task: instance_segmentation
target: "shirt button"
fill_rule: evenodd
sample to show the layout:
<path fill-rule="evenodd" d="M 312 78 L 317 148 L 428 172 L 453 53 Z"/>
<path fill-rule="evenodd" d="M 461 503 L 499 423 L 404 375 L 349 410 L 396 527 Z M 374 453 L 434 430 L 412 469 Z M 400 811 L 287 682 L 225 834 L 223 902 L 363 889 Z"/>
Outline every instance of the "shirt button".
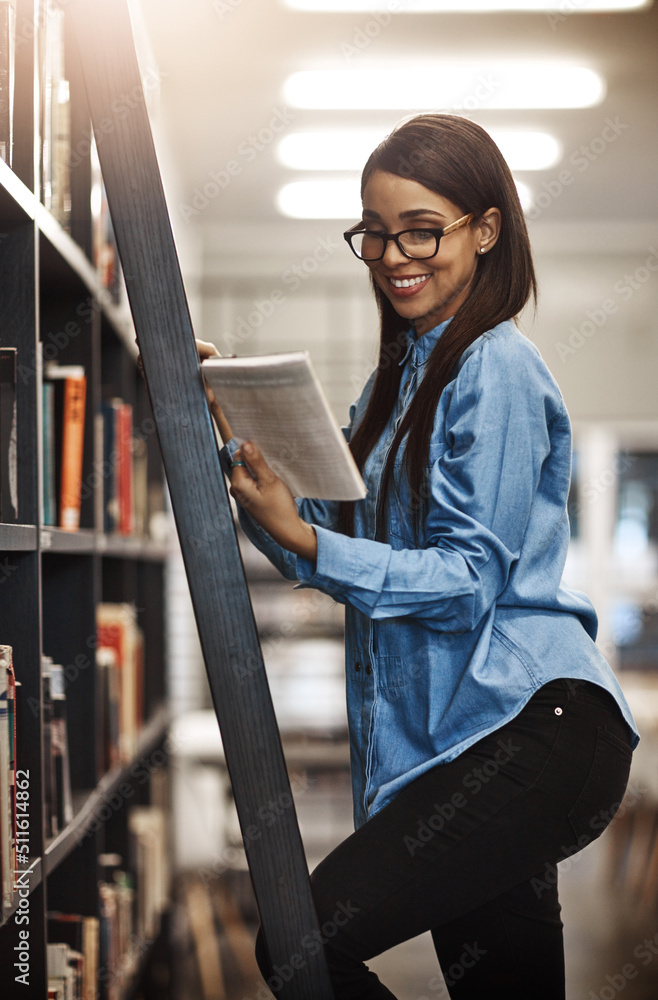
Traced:
<path fill-rule="evenodd" d="M 356 672 L 359 672 L 361 668 L 361 666 L 360 662 L 357 661 L 355 664 L 355 668 L 354 668 Z"/>
<path fill-rule="evenodd" d="M 556 707 L 554 711 L 557 716 L 561 716 L 563 713 L 563 709 L 560 707 Z"/>
<path fill-rule="evenodd" d="M 365 666 L 365 671 L 368 676 L 372 673 L 372 668 L 369 662 Z"/>

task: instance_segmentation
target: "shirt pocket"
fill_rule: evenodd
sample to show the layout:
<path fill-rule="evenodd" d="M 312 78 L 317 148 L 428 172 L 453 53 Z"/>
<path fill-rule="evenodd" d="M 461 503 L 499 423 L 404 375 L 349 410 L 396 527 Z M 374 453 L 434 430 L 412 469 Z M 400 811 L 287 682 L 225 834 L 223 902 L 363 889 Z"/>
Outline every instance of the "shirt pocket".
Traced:
<path fill-rule="evenodd" d="M 395 655 L 378 655 L 376 661 L 376 676 L 378 689 L 385 691 L 394 696 L 407 684 L 410 674 L 406 658 Z"/>

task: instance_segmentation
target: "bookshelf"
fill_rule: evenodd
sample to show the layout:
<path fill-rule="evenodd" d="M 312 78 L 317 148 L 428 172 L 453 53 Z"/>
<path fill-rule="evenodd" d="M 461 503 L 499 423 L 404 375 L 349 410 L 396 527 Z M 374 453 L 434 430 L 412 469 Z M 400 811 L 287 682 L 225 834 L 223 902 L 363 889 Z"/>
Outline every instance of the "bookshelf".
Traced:
<path fill-rule="evenodd" d="M 19 886 L 0 909 L 0 963 L 10 984 L 6 995 L 48 1000 L 48 944 L 59 943 L 49 915 L 55 912 L 98 920 L 100 937 L 109 925 L 99 885 L 111 883 L 118 870 L 129 876 L 121 898 L 135 918 L 120 970 L 103 965 L 103 941 L 99 943 L 96 1000 L 122 1000 L 139 995 L 139 984 L 166 915 L 163 874 L 145 918 L 139 850 L 147 855 L 167 814 L 168 717 L 164 676 L 164 573 L 166 556 L 163 472 L 145 386 L 137 370 L 134 334 L 120 281 L 108 289 L 97 266 L 99 245 L 110 253 L 99 235 L 100 176 L 87 140 L 92 129 L 66 5 L 44 0 L 0 0 L 0 13 L 13 18 L 14 69 L 10 152 L 0 164 L 0 349 L 16 348 L 15 388 L 17 520 L 0 521 L 0 644 L 11 646 L 18 687 L 16 773 L 29 774 L 29 858 L 20 868 Z M 45 519 L 47 500 L 60 503 L 44 471 L 44 427 L 48 418 L 43 392 L 45 363 L 82 368 L 86 379 L 78 529 L 64 530 L 55 514 Z M 108 706 L 97 654 L 99 605 L 131 608 L 140 643 L 134 682 L 135 728 L 128 753 L 113 746 L 116 733 L 106 720 Z M 44 702 L 45 656 L 63 667 L 72 812 L 52 828 L 46 774 L 49 764 L 48 707 Z M 108 493 L 118 465 L 107 449 L 103 406 L 120 400 L 130 413 L 123 459 L 130 471 L 121 473 L 135 495 Z M 27 953 L 28 981 L 15 983 L 16 945 Z M 66 106 L 50 120 L 55 88 Z M 112 503 L 118 503 L 123 521 L 107 515 Z M 60 442 L 55 432 L 54 463 L 61 461 Z M 0 49 L 0 72 L 8 65 L 5 47 Z M 6 447 L 5 425 L 0 426 L 0 448 Z M 59 163 L 53 168 L 53 151 L 58 142 Z M 123 686 L 125 674 L 117 670 L 117 683 Z M 0 106 L 0 131 L 7 126 Z"/>

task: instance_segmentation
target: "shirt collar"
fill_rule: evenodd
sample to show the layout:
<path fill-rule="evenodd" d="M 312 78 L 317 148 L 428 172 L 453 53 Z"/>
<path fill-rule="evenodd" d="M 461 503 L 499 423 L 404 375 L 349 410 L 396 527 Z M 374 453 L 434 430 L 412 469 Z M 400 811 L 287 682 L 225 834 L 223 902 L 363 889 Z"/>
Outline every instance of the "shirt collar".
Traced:
<path fill-rule="evenodd" d="M 435 327 L 420 337 L 417 338 L 413 327 L 408 329 L 405 335 L 407 342 L 407 348 L 399 363 L 402 367 L 411 356 L 414 367 L 420 367 L 424 366 L 432 352 L 437 342 L 451 320 L 448 319 Z"/>

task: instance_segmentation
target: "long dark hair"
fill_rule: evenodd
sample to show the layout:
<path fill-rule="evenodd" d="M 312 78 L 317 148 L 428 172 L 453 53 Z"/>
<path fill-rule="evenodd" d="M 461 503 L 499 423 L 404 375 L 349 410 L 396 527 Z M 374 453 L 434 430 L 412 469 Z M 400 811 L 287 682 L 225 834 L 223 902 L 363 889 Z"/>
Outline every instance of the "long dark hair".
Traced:
<path fill-rule="evenodd" d="M 416 181 L 455 204 L 463 214 L 474 213 L 473 226 L 489 208 L 497 207 L 502 215 L 498 241 L 488 254 L 478 256 L 475 278 L 468 297 L 458 309 L 429 358 L 423 378 L 395 436 L 383 474 L 378 513 L 379 537 L 386 536 L 386 506 L 396 455 L 404 438 L 408 434 L 403 463 L 411 490 L 413 519 L 417 538 L 427 489 L 425 477 L 436 410 L 442 392 L 451 379 L 453 370 L 462 353 L 474 340 L 502 321 L 516 317 L 531 296 L 536 300 L 537 287 L 527 230 L 516 187 L 505 159 L 487 132 L 468 118 L 438 113 L 417 116 L 396 128 L 371 154 L 362 173 L 361 196 L 373 172 L 379 170 Z M 364 417 L 351 438 L 350 447 L 360 470 L 383 432 L 398 395 L 402 369 L 395 361 L 401 357 L 401 344 L 411 322 L 398 315 L 385 295 L 372 281 L 381 321 L 380 351 L 375 381 Z M 344 533 L 354 534 L 354 504 L 345 502 L 340 507 L 339 527 Z"/>

